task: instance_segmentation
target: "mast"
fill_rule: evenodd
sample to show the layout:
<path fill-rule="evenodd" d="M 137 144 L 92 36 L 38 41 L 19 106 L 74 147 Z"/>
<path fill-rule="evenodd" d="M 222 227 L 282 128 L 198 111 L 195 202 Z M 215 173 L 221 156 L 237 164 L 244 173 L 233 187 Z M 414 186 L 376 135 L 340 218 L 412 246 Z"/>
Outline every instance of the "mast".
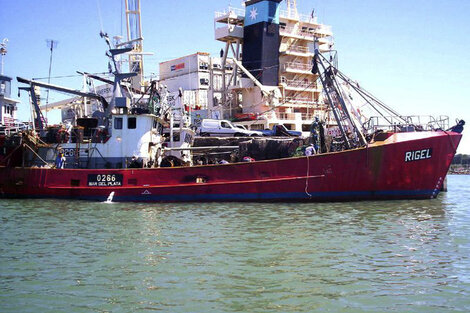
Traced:
<path fill-rule="evenodd" d="M 127 31 L 127 43 L 123 44 L 130 44 L 133 49 L 131 53 L 129 53 L 129 72 L 134 72 L 138 74 L 132 80 L 132 88 L 140 90 L 144 83 L 144 74 L 143 51 L 143 42 L 141 21 L 140 14 L 140 0 L 125 0 L 125 7 Z"/>
<path fill-rule="evenodd" d="M 57 40 L 49 39 L 46 40 L 47 44 L 47 45 L 50 50 L 49 70 L 48 73 L 48 84 L 50 84 L 51 72 L 52 67 L 53 51 L 57 46 L 58 42 Z M 46 119 L 47 117 L 47 106 L 49 103 L 49 89 L 47 90 L 46 105 Z"/>
<path fill-rule="evenodd" d="M 346 149 L 354 148 L 367 145 L 367 142 L 364 135 L 362 127 L 355 117 L 354 117 L 345 101 L 344 96 L 337 78 L 338 70 L 319 52 L 318 41 L 315 41 L 315 52 L 313 60 L 313 67 L 312 72 L 317 73 L 321 72 L 319 77 L 327 97 L 327 100 L 333 113 L 340 131 Z"/>
<path fill-rule="evenodd" d="M 6 38 L 5 37 L 0 45 L 1 62 L 1 66 L 0 75 L 4 75 L 4 57 L 7 53 L 7 47 L 8 39 Z"/>

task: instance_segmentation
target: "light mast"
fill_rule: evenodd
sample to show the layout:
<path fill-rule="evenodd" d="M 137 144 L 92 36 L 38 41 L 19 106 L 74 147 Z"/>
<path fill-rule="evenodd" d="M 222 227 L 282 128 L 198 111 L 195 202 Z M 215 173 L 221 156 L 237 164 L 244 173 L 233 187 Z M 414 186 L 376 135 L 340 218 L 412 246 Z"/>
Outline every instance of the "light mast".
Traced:
<path fill-rule="evenodd" d="M 127 42 L 120 44 L 123 45 L 132 45 L 133 49 L 129 54 L 129 71 L 137 73 L 137 76 L 132 78 L 132 88 L 140 90 L 144 83 L 143 41 L 142 32 L 140 13 L 140 0 L 126 0 L 125 3 L 126 16 L 127 34 Z"/>

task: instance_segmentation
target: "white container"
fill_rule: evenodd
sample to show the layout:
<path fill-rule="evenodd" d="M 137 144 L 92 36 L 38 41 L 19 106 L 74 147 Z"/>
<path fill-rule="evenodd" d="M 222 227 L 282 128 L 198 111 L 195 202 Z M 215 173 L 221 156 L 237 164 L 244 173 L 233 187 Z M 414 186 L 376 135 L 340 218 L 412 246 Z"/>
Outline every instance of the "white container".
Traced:
<path fill-rule="evenodd" d="M 209 94 L 207 90 L 198 90 L 197 93 L 198 91 L 197 105 L 201 107 L 201 109 L 207 109 L 208 107 L 208 94 Z"/>
<path fill-rule="evenodd" d="M 159 75 L 161 80 L 188 74 L 196 72 L 208 72 L 210 65 L 210 57 L 208 53 L 198 52 L 198 53 L 186 56 L 172 60 L 160 63 L 159 66 Z"/>
<path fill-rule="evenodd" d="M 214 91 L 222 91 L 222 75 L 218 74 L 213 74 L 213 86 L 212 86 Z"/>
<path fill-rule="evenodd" d="M 192 90 L 203 89 L 207 90 L 210 86 L 210 73 L 206 72 L 195 72 L 191 73 L 158 81 L 160 85 L 166 85 L 170 91 L 177 91 L 180 87 L 184 90 Z"/>

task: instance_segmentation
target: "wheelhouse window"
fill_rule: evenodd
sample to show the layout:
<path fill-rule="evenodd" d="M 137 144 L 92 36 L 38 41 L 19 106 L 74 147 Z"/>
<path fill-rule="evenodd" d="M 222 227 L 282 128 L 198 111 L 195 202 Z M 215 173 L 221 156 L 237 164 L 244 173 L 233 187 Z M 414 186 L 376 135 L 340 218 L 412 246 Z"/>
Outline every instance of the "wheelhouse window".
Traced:
<path fill-rule="evenodd" d="M 128 120 L 128 129 L 136 129 L 136 118 L 134 117 L 129 117 Z"/>
<path fill-rule="evenodd" d="M 121 117 L 115 117 L 114 120 L 114 129 L 122 129 L 123 127 L 123 118 Z"/>

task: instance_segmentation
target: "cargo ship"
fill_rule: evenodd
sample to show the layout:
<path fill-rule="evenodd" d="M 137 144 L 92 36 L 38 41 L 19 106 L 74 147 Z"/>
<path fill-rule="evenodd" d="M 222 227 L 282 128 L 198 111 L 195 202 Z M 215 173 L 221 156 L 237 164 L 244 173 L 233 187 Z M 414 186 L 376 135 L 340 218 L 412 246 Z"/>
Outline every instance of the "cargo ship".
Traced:
<path fill-rule="evenodd" d="M 244 137 L 215 140 L 211 143 L 198 137 L 198 131 L 191 118 L 191 109 L 185 105 L 183 89 L 172 96 L 166 87 L 153 80 L 140 89 L 133 78 L 142 79 L 142 60 L 138 58 L 141 38 L 131 38 L 125 43 L 111 42 L 107 35 L 101 33 L 109 48 L 108 55 L 113 66 L 114 82 L 85 73 L 87 78 L 99 80 L 107 84 L 113 92 L 109 99 L 94 91 L 79 91 L 23 78 L 17 79 L 31 95 L 34 120 L 32 129 L 4 138 L 0 171 L 0 196 L 18 198 L 54 198 L 104 201 L 110 198 L 115 201 L 164 202 L 193 201 L 338 201 L 435 198 L 439 193 L 462 136 L 464 121 L 450 128 L 445 118 L 423 120 L 402 116 L 381 102 L 338 69 L 336 51 L 325 49 L 321 38 L 314 38 L 309 70 L 311 83 L 322 90 L 327 118 L 317 117 L 312 120 L 306 137 Z M 232 59 L 233 68 L 241 75 L 238 87 L 242 89 L 243 102 L 249 107 L 266 108 L 272 112 L 284 103 L 279 73 L 280 0 L 253 0 L 245 2 L 245 15 L 251 20 L 230 30 L 243 31 L 243 42 L 234 37 L 243 52 Z M 72 94 L 83 101 L 83 112 L 75 113 L 70 125 L 45 126 L 37 96 L 38 86 Z M 135 71 L 121 73 L 119 56 L 130 53 Z M 354 106 L 354 100 L 360 100 L 361 107 Z M 89 107 L 90 100 L 99 105 Z"/>

